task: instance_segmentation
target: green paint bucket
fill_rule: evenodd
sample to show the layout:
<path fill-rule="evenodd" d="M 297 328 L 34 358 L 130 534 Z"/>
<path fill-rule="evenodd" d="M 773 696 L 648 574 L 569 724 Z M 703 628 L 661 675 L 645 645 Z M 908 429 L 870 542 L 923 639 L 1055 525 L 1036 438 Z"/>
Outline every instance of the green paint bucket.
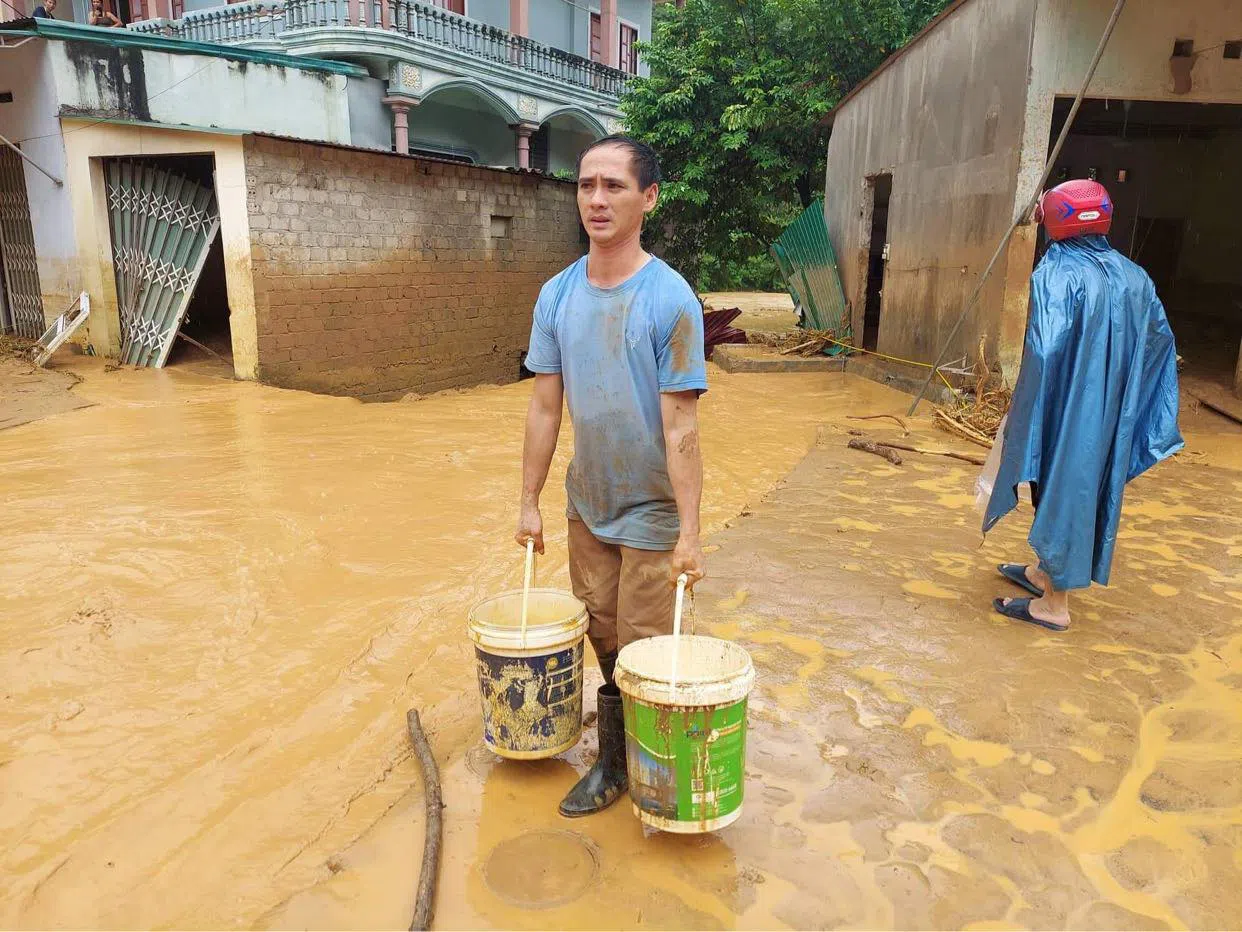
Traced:
<path fill-rule="evenodd" d="M 573 596 L 557 589 L 529 589 L 528 623 L 524 636 L 521 627 L 522 591 L 503 593 L 479 603 L 469 614 L 468 632 L 475 645 L 475 656 L 482 711 L 484 743 L 498 755 L 512 759 L 540 759 L 554 756 L 575 746 L 582 730 L 583 638 L 589 622 L 585 606 Z"/>
<path fill-rule="evenodd" d="M 734 822 L 741 815 L 745 777 L 745 749 L 748 696 L 756 677 L 749 653 L 731 642 L 703 636 L 684 636 L 680 638 L 676 687 L 672 680 L 673 635 L 643 639 L 626 646 L 618 656 L 616 680 L 623 696 L 630 794 L 635 812 L 643 823 L 663 831 L 692 834 L 716 831 Z"/>

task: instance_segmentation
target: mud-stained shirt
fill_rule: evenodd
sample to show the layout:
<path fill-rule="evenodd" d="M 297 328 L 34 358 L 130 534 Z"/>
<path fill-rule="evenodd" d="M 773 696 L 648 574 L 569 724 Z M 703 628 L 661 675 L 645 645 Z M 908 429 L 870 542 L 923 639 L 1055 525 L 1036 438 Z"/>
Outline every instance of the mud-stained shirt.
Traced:
<path fill-rule="evenodd" d="M 566 476 L 569 518 L 582 520 L 599 540 L 645 550 L 670 550 L 676 545 L 680 527 L 672 486 L 668 475 L 660 400 L 660 393 L 707 389 L 701 304 L 686 281 L 662 260 L 652 257 L 641 269 L 618 287 L 602 289 L 589 284 L 585 256 L 545 284 L 538 298 L 525 366 L 534 373 L 562 374 L 567 407 L 574 427 L 575 454 Z"/>

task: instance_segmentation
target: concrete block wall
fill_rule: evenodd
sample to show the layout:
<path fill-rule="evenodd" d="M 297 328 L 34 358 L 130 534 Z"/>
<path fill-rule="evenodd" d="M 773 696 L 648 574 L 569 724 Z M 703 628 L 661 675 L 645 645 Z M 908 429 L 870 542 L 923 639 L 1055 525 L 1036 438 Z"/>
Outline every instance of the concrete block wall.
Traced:
<path fill-rule="evenodd" d="M 574 185 L 535 176 L 251 135 L 245 141 L 248 208 L 251 233 L 260 381 L 287 387 L 375 398 L 517 380 L 534 306 L 541 284 L 581 255 Z"/>

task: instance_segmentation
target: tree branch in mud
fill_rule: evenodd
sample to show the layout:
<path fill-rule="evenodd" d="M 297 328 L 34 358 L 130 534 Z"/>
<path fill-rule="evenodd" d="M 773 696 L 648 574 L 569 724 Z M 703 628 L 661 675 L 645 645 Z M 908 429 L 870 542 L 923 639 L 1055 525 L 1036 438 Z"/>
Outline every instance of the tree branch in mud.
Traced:
<path fill-rule="evenodd" d="M 410 927 L 411 932 L 422 932 L 429 929 L 434 912 L 434 902 L 438 878 L 443 829 L 442 824 L 443 803 L 438 768 L 421 724 L 417 710 L 411 708 L 407 714 L 407 727 L 422 773 L 425 792 L 426 823 L 424 848 L 414 915 Z"/>
<path fill-rule="evenodd" d="M 865 420 L 890 419 L 896 422 L 901 428 L 903 432 L 903 436 L 907 436 L 911 433 L 907 422 L 903 419 L 895 415 L 883 414 L 869 416 L 847 416 L 847 419 L 856 420 Z"/>
<path fill-rule="evenodd" d="M 929 455 L 942 456 L 957 459 L 975 465 L 981 466 L 985 464 L 985 457 L 974 453 L 925 448 L 895 441 L 878 441 L 878 445 L 905 451 Z"/>
<path fill-rule="evenodd" d="M 847 443 L 849 448 L 871 453 L 886 459 L 892 464 L 897 466 L 901 465 L 903 461 L 901 457 L 895 450 L 872 441 L 859 438 L 854 438 Z"/>

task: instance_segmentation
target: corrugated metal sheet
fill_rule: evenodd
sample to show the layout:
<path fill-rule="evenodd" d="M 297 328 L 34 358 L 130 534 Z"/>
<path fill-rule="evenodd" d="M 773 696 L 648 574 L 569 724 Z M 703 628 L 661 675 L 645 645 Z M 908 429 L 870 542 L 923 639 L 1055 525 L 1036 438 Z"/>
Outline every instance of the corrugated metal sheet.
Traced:
<path fill-rule="evenodd" d="M 771 250 L 793 299 L 803 312 L 805 325 L 810 329 L 832 332 L 839 341 L 848 342 L 852 335 L 850 317 L 841 285 L 836 257 L 827 233 L 823 201 L 818 199 L 792 222 L 772 245 Z"/>
<path fill-rule="evenodd" d="M 135 365 L 162 367 L 183 319 L 209 249 L 220 227 L 214 191 L 149 162 L 109 160 L 105 167 L 122 340 L 121 361 Z"/>

